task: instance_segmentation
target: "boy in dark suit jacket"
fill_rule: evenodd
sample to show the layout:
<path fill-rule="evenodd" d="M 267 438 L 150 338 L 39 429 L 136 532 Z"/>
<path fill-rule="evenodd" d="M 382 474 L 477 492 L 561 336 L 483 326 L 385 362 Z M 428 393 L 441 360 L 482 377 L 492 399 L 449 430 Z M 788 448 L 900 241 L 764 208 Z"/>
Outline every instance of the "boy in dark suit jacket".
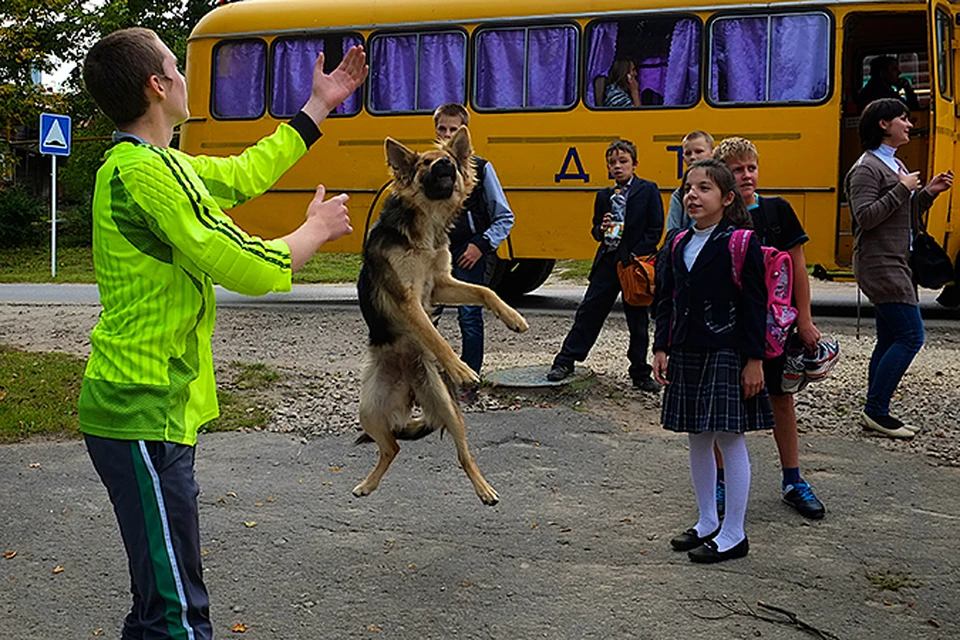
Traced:
<path fill-rule="evenodd" d="M 607 167 L 616 182 L 616 186 L 601 189 L 596 196 L 591 234 L 600 243 L 589 277 L 589 285 L 576 314 L 574 323 L 547 375 L 549 381 L 560 381 L 574 371 L 574 361 L 585 361 L 621 289 L 616 263 L 628 264 L 632 257 L 653 254 L 663 233 L 664 214 L 657 184 L 634 176 L 637 163 L 636 146 L 627 140 L 615 140 L 606 150 Z M 628 358 L 630 362 L 629 373 L 634 387 L 645 391 L 656 392 L 660 387 L 651 378 L 651 367 L 647 362 L 648 340 L 648 308 L 623 303 L 630 336 Z M 615 194 L 626 198 L 622 222 L 614 219 L 612 201 Z"/>

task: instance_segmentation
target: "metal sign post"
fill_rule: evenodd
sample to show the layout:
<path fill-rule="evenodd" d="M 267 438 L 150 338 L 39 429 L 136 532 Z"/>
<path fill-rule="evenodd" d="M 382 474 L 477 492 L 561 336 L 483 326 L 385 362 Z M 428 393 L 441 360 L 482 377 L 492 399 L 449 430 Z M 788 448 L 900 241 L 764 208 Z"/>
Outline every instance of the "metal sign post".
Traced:
<path fill-rule="evenodd" d="M 43 113 L 40 117 L 40 153 L 51 156 L 51 277 L 56 278 L 56 242 L 57 220 L 57 201 L 56 156 L 69 156 L 71 148 L 71 117 L 63 115 Z"/>

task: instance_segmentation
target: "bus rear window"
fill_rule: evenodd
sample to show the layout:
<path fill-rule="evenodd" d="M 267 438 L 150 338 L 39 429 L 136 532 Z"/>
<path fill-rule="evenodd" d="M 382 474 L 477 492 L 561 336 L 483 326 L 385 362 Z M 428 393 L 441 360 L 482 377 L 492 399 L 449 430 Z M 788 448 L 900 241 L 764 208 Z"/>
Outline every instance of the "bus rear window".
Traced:
<path fill-rule="evenodd" d="M 589 28 L 585 96 L 586 105 L 597 108 L 630 108 L 640 106 L 691 106 L 699 100 L 699 71 L 701 28 L 699 21 L 691 18 L 661 18 L 657 17 L 592 23 Z"/>
<path fill-rule="evenodd" d="M 578 32 L 573 26 L 550 26 L 482 30 L 476 38 L 476 80 L 474 106 L 479 110 L 510 109 L 560 109 L 572 107 L 576 101 L 577 54 Z"/>
<path fill-rule="evenodd" d="M 336 68 L 350 47 L 362 44 L 361 36 L 354 34 L 326 34 L 320 37 L 298 38 L 279 38 L 273 44 L 271 84 L 271 114 L 276 117 L 291 117 L 297 113 L 311 96 L 313 69 L 319 53 L 325 52 L 324 68 L 327 74 Z M 360 111 L 362 90 L 358 89 L 333 111 L 332 115 L 354 115 Z"/>
<path fill-rule="evenodd" d="M 719 18 L 711 24 L 710 65 L 710 97 L 714 103 L 821 102 L 829 93 L 831 37 L 832 31 L 828 15 L 819 13 L 811 13 Z"/>
<path fill-rule="evenodd" d="M 375 113 L 398 112 L 431 112 L 443 103 L 464 103 L 466 94 L 466 35 L 462 31 L 409 34 L 375 35 L 371 41 L 369 110 Z"/>
<path fill-rule="evenodd" d="M 267 46 L 263 40 L 241 40 L 239 41 L 225 41 L 218 44 L 214 52 L 213 69 L 213 89 L 211 103 L 211 111 L 214 117 L 222 119 L 254 119 L 263 115 L 265 108 L 265 85 Z"/>

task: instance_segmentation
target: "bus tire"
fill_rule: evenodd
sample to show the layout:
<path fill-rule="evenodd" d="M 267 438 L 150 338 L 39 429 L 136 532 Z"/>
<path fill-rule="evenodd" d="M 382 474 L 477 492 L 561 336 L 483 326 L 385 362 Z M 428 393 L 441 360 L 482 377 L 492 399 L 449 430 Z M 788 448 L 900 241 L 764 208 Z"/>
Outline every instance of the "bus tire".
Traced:
<path fill-rule="evenodd" d="M 516 298 L 535 290 L 547 280 L 555 264 L 555 260 L 549 259 L 519 259 L 508 262 L 499 261 L 506 264 L 498 284 L 492 287 L 502 298 Z"/>

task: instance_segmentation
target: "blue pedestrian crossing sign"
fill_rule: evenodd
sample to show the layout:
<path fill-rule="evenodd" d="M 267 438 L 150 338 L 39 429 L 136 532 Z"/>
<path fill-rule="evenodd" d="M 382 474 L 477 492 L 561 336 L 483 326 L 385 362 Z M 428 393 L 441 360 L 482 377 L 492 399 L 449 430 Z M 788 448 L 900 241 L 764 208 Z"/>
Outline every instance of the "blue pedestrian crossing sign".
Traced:
<path fill-rule="evenodd" d="M 40 153 L 50 155 L 70 156 L 71 147 L 71 117 L 64 115 L 42 113 L 40 117 Z"/>

